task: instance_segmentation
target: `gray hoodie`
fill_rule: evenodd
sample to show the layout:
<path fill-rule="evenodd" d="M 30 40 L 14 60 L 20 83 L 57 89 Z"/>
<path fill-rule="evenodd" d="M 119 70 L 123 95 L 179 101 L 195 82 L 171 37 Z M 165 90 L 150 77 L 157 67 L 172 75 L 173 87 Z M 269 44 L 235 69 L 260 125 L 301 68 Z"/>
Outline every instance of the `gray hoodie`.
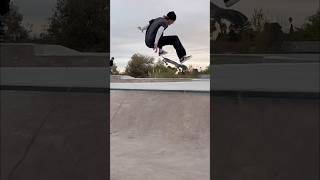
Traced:
<path fill-rule="evenodd" d="M 145 37 L 145 42 L 148 47 L 153 48 L 154 46 L 155 38 L 158 30 L 161 26 L 164 27 L 165 30 L 168 26 L 165 19 L 162 17 L 158 17 L 160 18 L 153 19 L 149 21 L 149 25 L 146 32 Z"/>

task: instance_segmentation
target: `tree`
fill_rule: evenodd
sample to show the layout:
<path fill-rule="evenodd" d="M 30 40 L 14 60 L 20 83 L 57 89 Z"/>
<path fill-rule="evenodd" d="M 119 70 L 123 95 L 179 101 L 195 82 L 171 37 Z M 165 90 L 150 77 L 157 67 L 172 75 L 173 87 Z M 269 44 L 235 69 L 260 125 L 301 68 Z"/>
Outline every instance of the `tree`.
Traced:
<path fill-rule="evenodd" d="M 154 59 L 153 57 L 146 56 L 139 54 L 134 54 L 131 58 L 131 60 L 129 61 L 127 66 L 125 70 L 125 73 L 130 76 L 137 78 L 143 78 L 150 77 L 152 69 L 152 67 Z"/>
<path fill-rule="evenodd" d="M 278 52 L 280 49 L 281 51 L 281 45 L 284 39 L 284 34 L 281 28 L 283 28 L 277 23 L 265 23 L 264 26 L 263 31 L 257 34 L 255 40 L 255 46 L 257 51 L 262 52 Z"/>
<path fill-rule="evenodd" d="M 261 32 L 263 29 L 264 25 L 267 21 L 265 13 L 264 13 L 262 8 L 258 9 L 254 9 L 254 12 L 251 18 L 251 25 L 254 27 L 252 28 L 258 32 Z"/>
<path fill-rule="evenodd" d="M 0 3 L 0 15 L 2 16 L 6 14 L 9 10 L 10 6 L 9 7 L 10 1 L 11 0 L 1 0 Z"/>
<path fill-rule="evenodd" d="M 23 16 L 19 11 L 18 7 L 14 5 L 11 2 L 9 11 L 4 17 L 4 23 L 6 27 L 7 25 L 7 29 L 4 37 L 5 41 L 10 42 L 23 42 L 30 39 L 30 34 L 32 27 L 31 23 L 27 25 L 27 27 L 22 26 Z"/>
<path fill-rule="evenodd" d="M 156 61 L 158 62 L 153 66 L 151 74 L 151 77 L 158 78 L 171 78 L 175 77 L 175 75 L 177 71 L 177 69 L 176 68 L 166 67 L 163 62 L 164 61 L 158 60 L 160 61 Z"/>
<path fill-rule="evenodd" d="M 319 41 L 320 39 L 320 9 L 318 9 L 316 13 L 316 14 L 313 15 L 308 17 L 307 19 L 307 23 L 305 23 L 304 28 L 304 35 L 306 39 L 311 40 L 315 40 Z"/>
<path fill-rule="evenodd" d="M 109 14 L 107 1 L 103 0 L 58 0 L 52 16 L 49 20 L 49 26 L 47 30 L 47 35 L 52 42 L 59 44 L 81 51 L 86 51 L 105 52 L 109 50 Z"/>
<path fill-rule="evenodd" d="M 206 74 L 210 74 L 210 65 L 208 66 L 202 71 L 200 73 Z"/>
<path fill-rule="evenodd" d="M 117 67 L 115 63 L 114 63 L 112 67 L 111 65 L 111 74 L 114 75 L 119 75 L 120 74 L 118 70 L 117 71 Z"/>

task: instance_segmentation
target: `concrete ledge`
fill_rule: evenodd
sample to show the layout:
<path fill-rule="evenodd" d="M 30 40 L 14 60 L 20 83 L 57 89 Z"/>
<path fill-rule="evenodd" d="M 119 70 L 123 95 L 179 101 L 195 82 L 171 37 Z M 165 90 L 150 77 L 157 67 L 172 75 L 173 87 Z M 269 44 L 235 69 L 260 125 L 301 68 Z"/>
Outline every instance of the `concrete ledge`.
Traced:
<path fill-rule="evenodd" d="M 298 54 L 234 54 L 228 53 L 230 54 L 211 54 L 211 65 L 226 64 L 249 64 L 270 63 L 311 63 L 320 62 L 320 57 L 319 53 L 308 54 L 304 53 Z"/>
<path fill-rule="evenodd" d="M 263 64 L 244 64 L 230 65 L 232 64 L 224 65 L 214 65 L 212 69 L 213 69 L 213 76 L 211 79 L 211 87 L 213 91 L 232 91 L 255 92 L 293 92 L 316 93 L 320 92 L 320 63 L 279 63 L 275 64 L 269 63 L 265 63 Z"/>
<path fill-rule="evenodd" d="M 261 92 L 253 91 L 211 91 L 210 94 L 210 96 L 219 96 L 224 97 L 222 96 L 233 97 L 243 98 L 248 97 L 256 97 L 273 98 L 290 99 L 294 98 L 295 99 L 320 99 L 320 93 L 316 93 L 309 92 L 311 93 L 303 92 L 267 92 L 259 91 Z"/>
<path fill-rule="evenodd" d="M 107 68 L 91 67 L 84 68 L 78 67 L 46 67 L 36 68 L 38 67 L 22 68 L 10 68 L 1 68 L 0 75 L 1 73 L 1 82 L 0 80 L 2 86 L 29 86 L 52 87 L 68 87 L 72 88 L 76 87 L 105 88 L 109 85 L 109 79 L 108 72 Z"/>
<path fill-rule="evenodd" d="M 210 80 L 199 80 L 197 81 L 176 82 L 159 82 L 139 83 L 111 83 L 110 89 L 113 90 L 133 90 L 154 91 L 168 91 L 197 92 L 210 92 Z"/>
<path fill-rule="evenodd" d="M 19 43 L 0 43 L 1 67 L 68 67 L 102 67 L 109 66 L 109 53 L 93 53 L 81 52 L 65 47 L 59 45 L 37 44 L 27 43 L 23 44 Z"/>

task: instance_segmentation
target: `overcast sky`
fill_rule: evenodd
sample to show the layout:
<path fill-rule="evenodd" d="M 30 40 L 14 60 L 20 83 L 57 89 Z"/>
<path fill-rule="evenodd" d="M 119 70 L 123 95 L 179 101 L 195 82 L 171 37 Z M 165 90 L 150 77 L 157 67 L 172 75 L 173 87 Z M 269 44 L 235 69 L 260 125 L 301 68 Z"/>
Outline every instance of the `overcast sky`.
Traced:
<path fill-rule="evenodd" d="M 57 0 L 11 0 L 18 8 L 19 12 L 23 14 L 24 18 L 24 24 L 28 23 L 33 24 L 33 29 L 34 33 L 38 34 L 39 33 L 43 30 L 43 26 L 47 24 L 48 24 L 48 18 L 51 16 Z"/>
<path fill-rule="evenodd" d="M 115 57 L 116 63 L 118 67 L 124 68 L 131 56 L 135 53 L 139 53 L 150 56 L 154 56 L 158 61 L 158 56 L 154 53 L 152 49 L 146 46 L 144 40 L 144 33 L 138 31 L 137 27 L 146 25 L 151 19 L 166 15 L 169 11 L 173 11 L 177 14 L 177 19 L 174 24 L 170 26 L 165 30 L 164 35 L 178 35 L 188 54 L 190 54 L 194 57 L 187 63 L 187 65 L 191 64 L 195 67 L 202 67 L 204 68 L 209 65 L 210 61 L 209 53 L 210 49 L 210 45 L 209 36 L 210 32 L 209 21 L 209 0 L 161 0 L 111 0 L 111 49 L 111 56 Z M 166 46 L 162 48 L 169 52 L 168 56 L 174 60 L 178 60 L 175 50 L 172 46 Z"/>

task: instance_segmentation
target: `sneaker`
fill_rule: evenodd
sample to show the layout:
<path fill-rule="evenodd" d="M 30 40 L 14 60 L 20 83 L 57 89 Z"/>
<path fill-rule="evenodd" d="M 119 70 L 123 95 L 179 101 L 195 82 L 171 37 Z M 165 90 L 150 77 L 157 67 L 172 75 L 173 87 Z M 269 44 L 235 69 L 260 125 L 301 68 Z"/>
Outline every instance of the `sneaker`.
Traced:
<path fill-rule="evenodd" d="M 161 56 L 167 54 L 168 52 L 162 49 L 159 49 L 159 56 Z"/>
<path fill-rule="evenodd" d="M 190 59 L 191 59 L 192 56 L 190 55 L 188 56 L 186 55 L 180 59 L 180 62 L 181 64 L 185 62 Z"/>
<path fill-rule="evenodd" d="M 230 7 L 240 1 L 241 0 L 224 0 L 224 2 L 226 6 L 226 7 Z"/>

